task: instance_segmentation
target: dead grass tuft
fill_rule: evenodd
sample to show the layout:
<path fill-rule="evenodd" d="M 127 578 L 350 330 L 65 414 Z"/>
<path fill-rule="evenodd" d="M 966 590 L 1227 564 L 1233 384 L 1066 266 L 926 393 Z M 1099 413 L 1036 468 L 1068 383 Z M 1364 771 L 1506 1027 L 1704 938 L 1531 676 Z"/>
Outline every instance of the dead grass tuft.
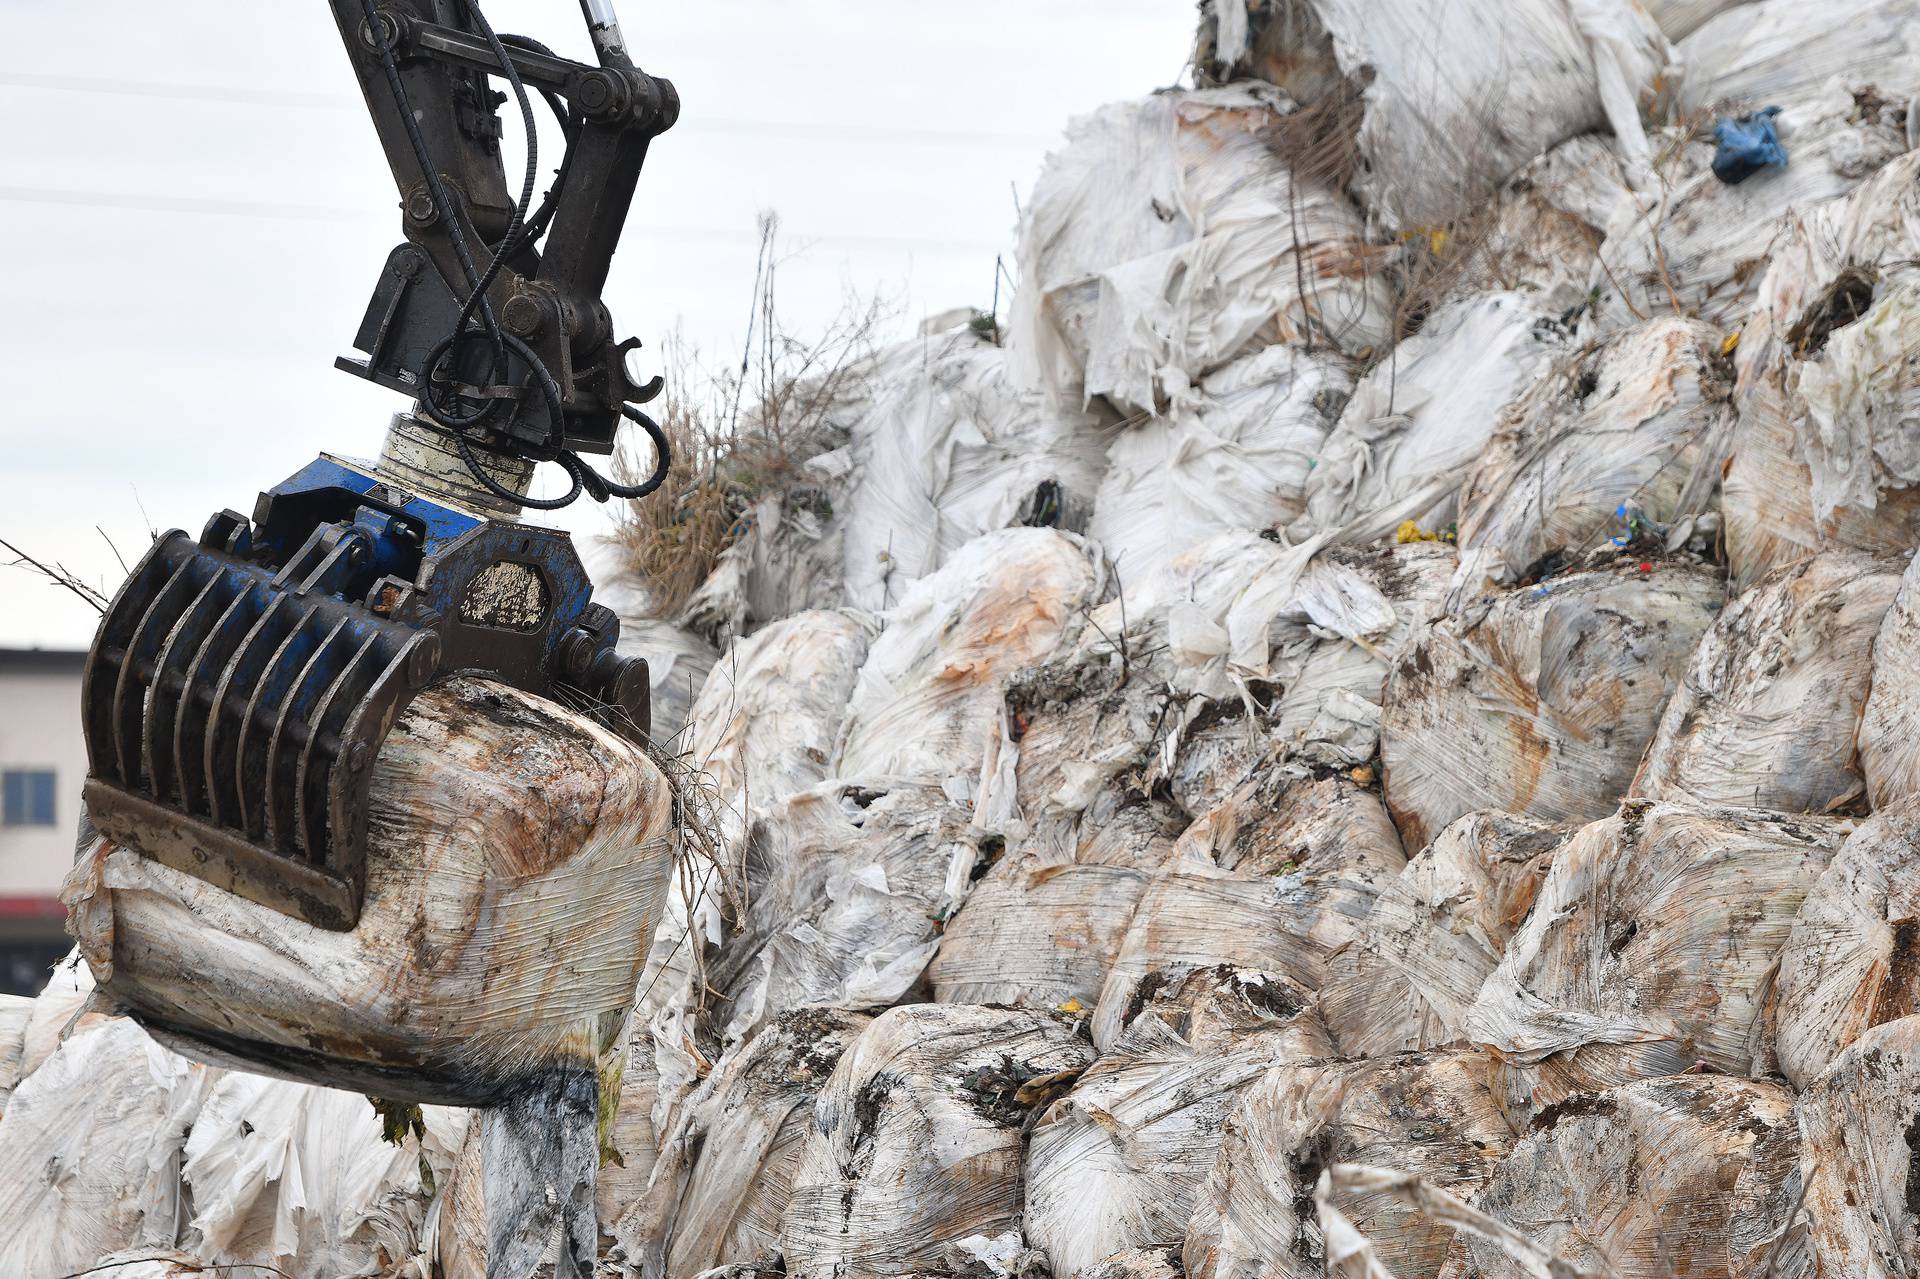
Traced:
<path fill-rule="evenodd" d="M 850 297 L 839 317 L 817 338 L 802 341 L 782 327 L 775 303 L 777 219 L 762 220 L 762 271 L 756 284 L 753 312 L 740 366 L 717 373 L 702 366 L 697 352 L 677 341 L 668 343 L 659 421 L 674 453 L 673 476 L 661 492 L 625 503 L 614 539 L 627 551 L 628 565 L 647 594 L 652 616 L 677 616 L 747 526 L 757 504 L 768 494 L 830 516 L 830 502 L 803 469 L 804 460 L 844 444 L 852 415 L 870 398 L 876 335 L 891 313 L 880 299 Z M 623 454 L 617 465 L 624 478 L 651 470 L 651 452 L 642 462 Z"/>

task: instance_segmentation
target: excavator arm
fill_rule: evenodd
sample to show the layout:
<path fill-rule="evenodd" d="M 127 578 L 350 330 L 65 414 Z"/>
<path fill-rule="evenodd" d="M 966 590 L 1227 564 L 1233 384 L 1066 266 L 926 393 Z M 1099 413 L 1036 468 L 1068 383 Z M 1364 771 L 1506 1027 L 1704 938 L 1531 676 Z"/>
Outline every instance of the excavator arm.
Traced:
<path fill-rule="evenodd" d="M 599 65 L 574 63 L 529 40 L 494 33 L 474 0 L 333 0 L 332 9 L 398 186 L 406 240 L 389 255 L 354 343 L 366 356 L 339 366 L 417 398 L 413 412 L 396 414 L 378 462 L 324 455 L 258 497 L 251 520 L 230 509 L 212 516 L 197 539 L 177 529 L 158 537 L 104 612 L 82 679 L 88 815 L 100 833 L 146 856 L 325 929 L 354 928 L 367 882 L 369 785 L 381 744 L 413 695 L 449 674 L 478 674 L 575 705 L 636 739 L 649 733 L 649 678 L 645 658 L 618 653 L 619 619 L 599 604 L 567 533 L 517 519 L 520 508 L 554 508 L 580 495 L 642 497 L 663 482 L 670 462 L 665 436 L 640 408 L 660 383 L 635 384 L 600 293 L 651 140 L 675 121 L 679 103 L 672 85 L 633 66 L 606 0 L 583 0 Z M 654 442 L 654 474 L 641 484 L 602 477 L 579 455 L 611 453 L 621 418 L 637 422 Z M 506 82 L 527 126 L 528 166 L 517 195 L 503 170 L 497 80 Z M 544 97 L 567 141 L 547 197 L 533 208 L 538 136 L 529 95 Z M 556 461 L 572 475 L 571 492 L 556 500 L 528 496 L 534 465 Z"/>

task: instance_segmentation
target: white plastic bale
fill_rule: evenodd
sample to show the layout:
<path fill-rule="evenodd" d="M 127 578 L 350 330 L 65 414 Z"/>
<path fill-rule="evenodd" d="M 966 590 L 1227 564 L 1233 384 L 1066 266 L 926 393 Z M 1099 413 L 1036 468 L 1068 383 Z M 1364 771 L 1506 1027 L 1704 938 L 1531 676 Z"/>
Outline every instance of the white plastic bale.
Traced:
<path fill-rule="evenodd" d="M 1631 517 L 1663 527 L 1708 511 L 1732 440 L 1731 372 L 1720 355 L 1721 335 L 1704 325 L 1669 317 L 1632 327 L 1562 361 L 1514 403 L 1464 487 L 1460 499 L 1459 541 L 1462 552 L 1481 551 L 1489 557 L 1487 570 L 1510 581 L 1552 550 L 1584 552 L 1612 535 L 1627 536 Z"/>
<path fill-rule="evenodd" d="M 1905 434 L 1896 428 L 1914 397 L 1912 372 L 1903 358 L 1860 359 L 1904 324 L 1912 299 L 1910 260 L 1920 252 L 1920 152 L 1889 162 L 1848 198 L 1803 211 L 1787 225 L 1761 284 L 1736 354 L 1739 430 L 1724 486 L 1727 547 L 1736 582 L 1747 586 L 1769 571 L 1829 546 L 1888 551 L 1910 549 L 1920 537 L 1920 493 L 1906 479 L 1913 472 Z M 1838 412 L 1841 397 L 1860 412 Z"/>
<path fill-rule="evenodd" d="M 1366 764 L 1377 752 L 1385 685 L 1390 669 L 1442 614 L 1460 562 L 1453 546 L 1444 542 L 1415 542 L 1362 549 L 1333 545 L 1321 554 L 1328 565 L 1369 585 L 1386 601 L 1392 620 L 1387 626 L 1364 634 L 1331 631 L 1319 636 L 1293 671 L 1279 671 L 1281 688 L 1271 710 L 1274 736 L 1281 745 L 1303 759 L 1326 766 L 1354 767 Z"/>
<path fill-rule="evenodd" d="M 1105 464 L 1108 433 L 1101 416 L 1016 384 L 1010 375 L 1008 352 L 968 327 L 912 340 L 883 355 L 871 405 L 852 419 L 850 491 L 833 521 L 842 530 L 844 601 L 853 606 L 879 611 L 900 600 L 909 586 L 947 563 L 962 546 L 984 533 L 1025 524 L 1085 529 Z"/>
<path fill-rule="evenodd" d="M 1260 721 L 1229 754 L 1254 763 L 1274 748 L 1286 748 L 1315 763 L 1351 765 L 1372 755 L 1384 667 L 1438 609 L 1453 559 L 1450 548 L 1428 544 L 1377 551 L 1331 545 L 1325 533 L 1292 547 L 1246 532 L 1229 532 L 1174 558 L 1142 588 L 1093 611 L 1082 645 L 1105 644 L 1127 623 L 1130 643 L 1145 651 L 1167 650 L 1167 684 L 1185 706 L 1160 748 L 1172 759 L 1162 771 L 1177 771 L 1186 724 L 1216 719 L 1196 698 L 1218 703 L 1235 701 Z"/>
<path fill-rule="evenodd" d="M 1034 1109 L 1046 1105 L 1093 1061 L 1093 1052 L 1062 1020 L 1032 1012 L 953 1005 L 924 1005 L 894 1009 L 877 1017 L 845 1051 L 816 1104 L 780 1237 L 788 1274 L 798 1279 L 864 1279 L 868 1276 L 938 1276 L 956 1273 L 946 1246 L 974 1234 L 992 1238 L 1018 1226 L 1023 1204 L 1023 1127 Z"/>
<path fill-rule="evenodd" d="M 951 787 L 957 795 L 970 797 L 979 782 L 991 734 L 997 731 L 992 713 L 1013 673 L 1043 660 L 1078 631 L 1086 613 L 1106 592 L 1106 574 L 1085 540 L 1048 529 L 1016 529 L 987 534 L 971 542 L 936 573 L 915 583 L 885 616 L 885 629 L 869 648 L 848 704 L 832 769 L 837 776 Z"/>
<path fill-rule="evenodd" d="M 1648 0 L 1643 6 L 1670 41 L 1679 41 L 1719 14 L 1732 9 L 1750 7 L 1750 0 Z"/>
<path fill-rule="evenodd" d="M 25 1079 L 52 1055 L 67 1036 L 89 1026 L 101 1024 L 107 1019 L 92 999 L 96 986 L 93 973 L 77 946 L 54 966 L 45 985 L 35 997 L 23 1031 L 17 1078 Z"/>
<path fill-rule="evenodd" d="M 1497 593 L 1430 627 L 1388 675 L 1380 730 L 1386 801 L 1409 847 L 1422 847 L 1447 824 L 1470 811 L 1496 809 L 1548 821 L 1585 821 L 1608 813 L 1627 791 L 1642 753 L 1695 646 L 1721 604 L 1720 574 L 1703 564 L 1662 559 L 1645 570 L 1629 558 Z"/>
<path fill-rule="evenodd" d="M 621 624 L 618 651 L 624 656 L 640 656 L 648 661 L 653 738 L 674 753 L 683 749 L 688 712 L 718 654 L 702 636 L 658 617 L 644 584 L 632 569 L 629 550 L 613 537 L 584 537 L 576 544 L 594 585 L 594 601 L 614 610 Z"/>
<path fill-rule="evenodd" d="M 1785 101 L 1769 97 L 1765 102 L 1785 107 L 1775 123 L 1791 159 L 1783 170 L 1768 169 L 1732 186 L 1710 172 L 1711 147 L 1684 144 L 1668 150 L 1657 189 L 1617 205 L 1590 282 L 1597 295 L 1592 322 L 1603 332 L 1664 315 L 1681 314 L 1727 331 L 1740 325 L 1753 301 L 1764 271 L 1792 214 L 1846 195 L 1878 169 L 1907 150 L 1904 92 L 1889 101 L 1832 82 L 1819 92 Z"/>
<path fill-rule="evenodd" d="M 778 1254 L 781 1226 L 806 1138 L 812 1127 L 814 1102 L 851 1041 L 870 1023 L 865 1015 L 807 1009 L 780 1015 L 760 1034 L 716 1065 L 713 1088 L 691 1118 L 698 1132 L 699 1150 L 673 1222 L 665 1272 L 669 1279 L 682 1279 L 721 1264 L 766 1260 Z"/>
<path fill-rule="evenodd" d="M 1563 347 L 1563 332 L 1527 298 L 1513 293 L 1492 293 L 1464 299 L 1437 308 L 1417 333 L 1396 344 L 1359 380 L 1306 483 L 1306 511 L 1287 530 L 1295 540 L 1353 525 L 1342 536 L 1364 545 L 1410 519 L 1425 527 L 1443 527 L 1454 518 L 1456 489 L 1491 438 L 1508 403 L 1535 382 Z"/>
<path fill-rule="evenodd" d="M 936 789 L 900 787 L 882 795 L 843 783 L 829 783 L 789 798 L 758 821 L 744 842 L 740 878 L 747 910 L 707 962 L 705 981 L 726 1003 L 716 1022 L 727 1040 L 743 1038 L 772 1016 L 797 1007 L 885 1008 L 913 991 L 938 947 L 940 925 L 965 898 L 979 854 L 979 832 L 969 828 L 963 812 Z"/>
<path fill-rule="evenodd" d="M 691 707 L 719 656 L 716 650 L 697 634 L 674 624 L 655 619 L 623 615 L 617 650 L 622 656 L 643 658 L 648 661 L 652 740 L 672 754 L 684 749 Z"/>
<path fill-rule="evenodd" d="M 1276 775 L 1250 782 L 1181 837 L 1176 855 L 1150 882 L 1102 991 L 1092 1026 L 1096 1045 L 1114 1044 L 1143 981 L 1152 973 L 1220 965 L 1277 973 L 1313 992 L 1328 980 L 1328 956 L 1357 935 L 1379 891 L 1406 864 L 1402 848 L 1378 796 L 1343 778 Z"/>
<path fill-rule="evenodd" d="M 1569 833 L 1566 828 L 1494 811 L 1469 814 L 1446 826 L 1379 895 L 1365 928 L 1360 949 L 1372 964 L 1388 967 L 1406 980 L 1432 1011 L 1438 1024 L 1436 1044 L 1461 1038 L 1468 1011 L 1514 935 L 1527 916 L 1554 855 Z"/>
<path fill-rule="evenodd" d="M 129 1019 L 113 1018 L 72 1035 L 14 1091 L 0 1126 L 0 1274 L 46 1279 L 87 1268 L 106 1255 L 137 1247 L 172 1247 L 188 1212 L 180 1178 L 183 1147 L 218 1072 L 163 1049 Z"/>
<path fill-rule="evenodd" d="M 1072 1279 L 1182 1279 L 1178 1264 L 1178 1250 L 1163 1249 L 1126 1249 L 1078 1272 Z"/>
<path fill-rule="evenodd" d="M 1366 1062 L 1322 1062 L 1280 1066 L 1251 1088 L 1228 1121 L 1222 1145 L 1192 1216 L 1184 1248 L 1185 1273 L 1192 1279 L 1306 1279 L 1326 1273 L 1324 1242 L 1314 1211 L 1313 1190 L 1323 1168 L 1348 1162 L 1383 1165 L 1424 1177 L 1460 1197 L 1471 1198 L 1492 1173 L 1513 1139 L 1487 1087 L 1489 1060 L 1475 1053 L 1410 1054 Z M 1339 1195 L 1331 1202 L 1375 1243 L 1379 1261 L 1400 1279 L 1429 1279 L 1439 1267 L 1453 1232 L 1383 1194 Z"/>
<path fill-rule="evenodd" d="M 1009 851 L 972 889 L 964 906 L 948 921 L 928 973 L 937 1002 L 1091 1008 L 1097 1000 L 1112 962 L 1123 941 L 1151 874 L 1147 869 L 1095 864 L 1047 865 L 1030 856 Z"/>
<path fill-rule="evenodd" d="M 295 1279 L 333 1279 L 386 1275 L 394 1262 L 418 1254 L 429 1191 L 420 1174 L 425 1160 L 439 1179 L 447 1176 L 466 1123 L 466 1112 L 435 1108 L 432 1140 L 409 1134 L 392 1144 L 382 1138 L 382 1121 L 364 1096 L 233 1071 L 216 1081 L 186 1140 L 183 1178 L 192 1195 L 193 1213 L 181 1240 L 191 1253 L 243 1271 L 249 1268 L 276 1270 Z"/>
<path fill-rule="evenodd" d="M 673 807 L 667 781 L 638 747 L 559 705 L 490 681 L 459 677 L 426 689 L 403 711 L 373 764 L 366 891 L 359 924 L 348 932 L 317 928 L 99 838 L 83 853 L 63 889 L 72 927 L 102 991 L 196 1054 L 317 1083 L 361 1089 L 396 1099 L 473 1105 L 569 1053 L 567 1038 L 624 1016 L 645 960 L 670 869 Z"/>
<path fill-rule="evenodd" d="M 1920 569 L 1910 560 L 1873 644 L 1871 685 L 1863 710 L 1857 740 L 1860 764 L 1870 803 L 1875 810 L 1897 806 L 1920 797 L 1920 706 L 1915 706 L 1911 680 L 1907 676 L 1920 662 Z"/>
<path fill-rule="evenodd" d="M 1223 530 L 1287 527 L 1304 508 L 1306 483 L 1326 436 L 1353 388 L 1349 363 L 1336 355 L 1289 346 L 1270 346 L 1205 376 L 1192 389 L 1173 388 L 1167 415 L 1121 430 L 1111 446 L 1088 532 L 1114 560 L 1121 583 L 1132 584 L 1159 570 L 1166 559 Z"/>
<path fill-rule="evenodd" d="M 1277 978 L 1225 969 L 1205 969 L 1143 994 L 1143 1006 L 1111 1048 L 1034 1126 L 1027 1161 L 1026 1238 L 1046 1255 L 1054 1274 L 1075 1274 L 1130 1248 L 1179 1246 L 1200 1185 L 1217 1154 L 1223 1125 L 1241 1093 L 1273 1066 L 1331 1055 L 1332 1045 L 1312 1010 L 1311 995 Z"/>
<path fill-rule="evenodd" d="M 1729 6 L 1686 36 L 1678 46 L 1684 70 L 1680 106 L 1689 113 L 1720 106 L 1745 109 L 1798 103 L 1822 90 L 1835 77 L 1874 86 L 1884 98 L 1902 100 L 1920 89 L 1920 5 L 1913 0 L 1857 0 L 1845 7 L 1843 20 L 1833 21 L 1835 11 L 1790 0 L 1763 0 Z"/>
<path fill-rule="evenodd" d="M 1874 1026 L 1920 1013 L 1920 821 L 1909 804 L 1893 812 L 1876 812 L 1848 837 L 1808 895 L 1781 954 L 1780 971 L 1769 1004 L 1781 1073 L 1798 1088 L 1807 1088 L 1845 1048 Z"/>
<path fill-rule="evenodd" d="M 986 783 L 976 801 L 976 822 L 1006 837 L 1011 847 L 1047 866 L 1084 862 L 1154 868 L 1171 850 L 1171 838 L 1183 823 L 1163 802 L 1145 801 L 1146 775 L 1173 701 L 1164 653 L 1122 634 L 1115 637 L 1118 647 L 1098 643 L 1061 654 L 1014 677 L 1007 689 L 1004 728 L 989 753 Z"/>
<path fill-rule="evenodd" d="M 1802 1092 L 1797 1109 L 1807 1213 L 1805 1250 L 1816 1262 L 1798 1273 L 1861 1275 L 1876 1279 L 1911 1279 L 1920 1250 L 1920 1215 L 1913 1204 L 1913 1188 L 1920 1177 L 1920 1154 L 1915 1147 L 1915 1103 L 1920 1094 L 1920 1017 L 1909 1016 L 1870 1029 Z"/>
<path fill-rule="evenodd" d="M 1588 304 L 1595 261 L 1614 207 L 1631 193 L 1614 144 L 1606 135 L 1579 134 L 1530 161 L 1503 184 L 1478 220 L 1470 220 L 1462 230 L 1429 240 L 1452 284 L 1450 298 L 1492 291 L 1517 292 L 1542 314 L 1570 319 Z"/>
<path fill-rule="evenodd" d="M 1187 386 L 1261 345 L 1309 343 L 1352 353 L 1386 341 L 1391 300 L 1384 276 L 1386 253 L 1367 243 L 1358 214 L 1330 184 L 1293 175 L 1275 145 L 1293 104 L 1266 85 L 1247 83 L 1217 89 L 1167 90 L 1135 101 L 1112 104 L 1070 124 L 1064 146 L 1050 155 L 1023 211 L 1018 256 L 1022 272 L 1009 328 L 1016 377 L 1070 399 L 1103 395 L 1124 412 L 1156 412 L 1168 385 Z"/>
<path fill-rule="evenodd" d="M 693 766 L 703 771 L 713 788 L 716 807 L 734 822 L 743 824 L 755 812 L 826 780 L 831 753 L 855 680 L 878 626 L 872 617 L 852 610 L 809 610 L 774 622 L 747 638 L 736 640 L 714 665 L 692 706 L 686 749 Z"/>
<path fill-rule="evenodd" d="M 1202 71 L 1220 80 L 1251 75 L 1274 82 L 1310 108 L 1338 106 L 1356 94 L 1364 110 L 1356 138 L 1363 169 L 1355 185 L 1374 214 L 1400 230 L 1442 226 L 1466 214 L 1506 176 L 1559 141 L 1606 125 L 1630 154 L 1645 155 L 1646 144 L 1639 112 L 1672 54 L 1664 36 L 1640 5 L 1612 0 L 1585 0 L 1571 4 L 1529 0 L 1492 9 L 1462 0 L 1403 0 L 1386 6 L 1361 0 L 1208 0 L 1202 6 L 1202 49 L 1212 46 L 1212 57 Z"/>
<path fill-rule="evenodd" d="M 1697 1070 L 1760 1076 L 1774 1071 L 1774 1055 L 1763 1008 L 1778 960 L 1802 903 L 1848 831 L 1848 823 L 1732 809 L 1709 810 L 1629 801 L 1616 816 L 1588 825 L 1559 849 L 1526 922 L 1510 942 L 1465 1019 L 1468 1037 L 1499 1054 L 1508 1102 L 1521 1117 L 1581 1093 L 1654 1076 Z"/>
<path fill-rule="evenodd" d="M 801 459 L 789 486 L 762 494 L 728 532 L 729 540 L 709 573 L 684 604 L 674 621 L 721 646 L 764 625 L 799 611 L 837 608 L 844 603 L 844 527 L 830 516 L 851 490 L 853 460 L 842 429 L 840 446 Z"/>
<path fill-rule="evenodd" d="M 14 995 L 0 995 L 0 1115 L 4 1114 L 6 1100 L 23 1075 L 22 1066 L 25 1048 L 25 1036 L 35 1002 L 31 997 Z"/>
<path fill-rule="evenodd" d="M 1864 798 L 1856 740 L 1872 676 L 1872 645 L 1897 592 L 1905 560 L 1834 550 L 1775 572 L 1729 603 L 1702 638 L 1659 722 L 1633 785 L 1633 795 L 1652 799 L 1755 807 L 1785 813 L 1836 812 Z"/>
<path fill-rule="evenodd" d="M 1535 1279 L 1550 1268 L 1552 1274 L 1606 1274 L 1625 1279 L 1766 1279 L 1794 1279 L 1794 1269 L 1773 1269 L 1773 1241 L 1792 1212 L 1798 1150 L 1790 1091 L 1770 1083 L 1701 1075 L 1651 1080 L 1572 1100 L 1547 1115 L 1516 1146 L 1472 1203 L 1478 1209 L 1520 1231 L 1549 1259 L 1546 1267 L 1524 1265 L 1498 1242 L 1464 1230 L 1457 1233 L 1440 1279 Z"/>

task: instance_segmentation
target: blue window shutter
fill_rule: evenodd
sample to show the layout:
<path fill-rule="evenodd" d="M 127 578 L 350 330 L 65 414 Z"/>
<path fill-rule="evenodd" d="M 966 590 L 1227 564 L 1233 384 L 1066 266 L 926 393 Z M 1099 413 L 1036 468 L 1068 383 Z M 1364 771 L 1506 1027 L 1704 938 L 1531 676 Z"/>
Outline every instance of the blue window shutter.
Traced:
<path fill-rule="evenodd" d="M 13 769 L 0 774 L 0 826 L 12 827 L 31 826 L 53 826 L 57 824 L 57 773 L 51 770 Z"/>
<path fill-rule="evenodd" d="M 29 822 L 37 826 L 56 826 L 56 774 L 50 770 L 30 773 Z"/>

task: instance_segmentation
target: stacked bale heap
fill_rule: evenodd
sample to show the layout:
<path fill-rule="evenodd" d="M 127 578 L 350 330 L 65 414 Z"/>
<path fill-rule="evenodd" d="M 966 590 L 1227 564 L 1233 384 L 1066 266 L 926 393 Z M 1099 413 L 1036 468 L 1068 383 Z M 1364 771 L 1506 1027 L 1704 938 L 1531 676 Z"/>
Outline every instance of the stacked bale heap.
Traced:
<path fill-rule="evenodd" d="M 1024 202 L 1011 314 L 947 325 L 797 378 L 805 429 L 748 406 L 748 446 L 698 458 L 698 482 L 602 557 L 633 634 L 671 654 L 672 741 L 713 809 L 714 853 L 627 906 L 663 922 L 579 938 L 627 988 L 624 1013 L 599 1011 L 599 1274 L 631 1279 L 813 1275 L 845 1279 L 1226 1279 L 1633 1275 L 1718 1279 L 1920 1274 L 1920 712 L 1909 676 L 1919 649 L 1920 155 L 1910 147 L 1920 2 L 1202 0 L 1191 82 L 1074 121 Z M 60 1274 L 90 1264 L 271 1264 L 296 1275 L 530 1277 L 545 1258 L 490 1229 L 521 1185 L 499 1140 L 452 1108 L 397 1112 L 390 1146 L 351 1096 L 197 1066 L 150 1039 L 68 967 L 37 1000 L 0 1006 L 0 1272 Z M 187 1007 L 200 951 L 116 945 L 115 919 L 173 918 L 178 886 L 127 854 L 93 847 L 76 873 L 77 935 L 95 965 L 158 1010 Z M 396 1034 L 379 1046 L 394 1075 L 473 1071 L 528 1024 L 586 1010 L 531 998 L 451 1062 Z M 1771 106 L 1790 161 L 1731 185 L 1713 174 L 1712 122 Z M 719 492 L 727 540 L 668 583 L 649 539 L 683 537 Z M 328 975 L 279 967 L 249 1033 L 291 1044 L 298 997 Z M 379 1000 L 439 989 L 405 946 Z M 254 955 L 273 941 L 250 915 L 227 928 Z M 785 449 L 779 467 L 757 465 L 754 431 Z M 418 1012 L 451 1025 L 465 1005 L 447 999 Z"/>

